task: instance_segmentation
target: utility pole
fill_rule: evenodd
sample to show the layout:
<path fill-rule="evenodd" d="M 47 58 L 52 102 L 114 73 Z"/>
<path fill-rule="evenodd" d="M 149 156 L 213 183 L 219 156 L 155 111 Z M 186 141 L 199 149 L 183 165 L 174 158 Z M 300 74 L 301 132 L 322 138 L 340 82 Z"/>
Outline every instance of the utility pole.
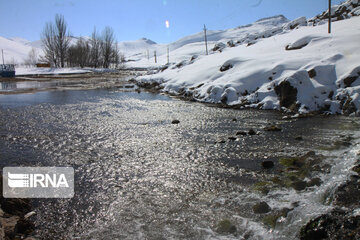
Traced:
<path fill-rule="evenodd" d="M 205 41 L 206 51 L 206 55 L 208 55 L 208 51 L 207 40 L 207 35 L 206 30 L 207 32 L 206 26 L 204 23 L 204 29 Z"/>
<path fill-rule="evenodd" d="M 167 46 L 167 64 L 169 64 L 169 46 Z"/>
<path fill-rule="evenodd" d="M 157 63 L 157 59 L 156 52 L 155 50 L 154 53 L 155 63 Z"/>
<path fill-rule="evenodd" d="M 4 53 L 2 48 L 2 56 L 3 64 L 5 64 L 4 61 Z"/>
<path fill-rule="evenodd" d="M 328 32 L 330 35 L 331 31 L 331 0 L 329 0 L 329 11 L 328 9 L 329 13 L 329 17 L 328 22 L 329 20 L 328 27 Z"/>

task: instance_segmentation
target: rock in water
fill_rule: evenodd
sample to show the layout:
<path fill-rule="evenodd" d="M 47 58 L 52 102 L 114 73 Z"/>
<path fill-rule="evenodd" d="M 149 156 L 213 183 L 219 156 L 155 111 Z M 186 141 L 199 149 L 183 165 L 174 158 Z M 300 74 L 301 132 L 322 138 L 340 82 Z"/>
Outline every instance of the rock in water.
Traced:
<path fill-rule="evenodd" d="M 256 135 L 256 134 L 255 130 L 251 129 L 250 129 L 248 133 L 250 135 Z"/>
<path fill-rule="evenodd" d="M 272 161 L 263 161 L 261 164 L 264 169 L 269 169 L 274 167 L 274 162 Z"/>
<path fill-rule="evenodd" d="M 264 130 L 267 131 L 273 131 L 273 132 L 277 131 L 281 131 L 282 130 L 279 126 L 273 125 L 271 126 L 265 127 Z"/>
<path fill-rule="evenodd" d="M 178 120 L 174 120 L 173 119 L 172 124 L 179 124 L 181 122 Z"/>
<path fill-rule="evenodd" d="M 237 229 L 236 230 L 236 226 L 232 224 L 230 220 L 226 219 L 221 221 L 220 221 L 217 228 L 217 232 L 220 233 L 235 233 Z"/>
<path fill-rule="evenodd" d="M 264 214 L 270 212 L 271 210 L 270 206 L 265 202 L 261 202 L 256 204 L 253 206 L 253 212 L 256 214 Z"/>

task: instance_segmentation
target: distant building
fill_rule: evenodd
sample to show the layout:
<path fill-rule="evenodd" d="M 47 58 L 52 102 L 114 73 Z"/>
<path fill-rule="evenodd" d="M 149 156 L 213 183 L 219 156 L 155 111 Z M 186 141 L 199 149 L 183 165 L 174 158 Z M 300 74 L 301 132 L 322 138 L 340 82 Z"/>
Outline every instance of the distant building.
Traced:
<path fill-rule="evenodd" d="M 50 63 L 37 63 L 36 66 L 38 68 L 50 68 Z"/>
<path fill-rule="evenodd" d="M 15 65 L 13 64 L 0 64 L 0 77 L 15 77 Z"/>

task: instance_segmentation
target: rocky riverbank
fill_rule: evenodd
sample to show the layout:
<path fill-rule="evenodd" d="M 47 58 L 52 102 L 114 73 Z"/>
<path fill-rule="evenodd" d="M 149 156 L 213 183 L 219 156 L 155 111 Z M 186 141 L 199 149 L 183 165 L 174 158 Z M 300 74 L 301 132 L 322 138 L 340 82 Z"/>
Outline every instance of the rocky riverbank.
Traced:
<path fill-rule="evenodd" d="M 332 197 L 332 203 L 335 207 L 331 212 L 317 217 L 313 219 L 304 226 L 302 228 L 300 232 L 300 240 L 319 240 L 323 239 L 336 240 L 340 239 L 347 240 L 353 240 L 360 239 L 360 175 L 359 177 L 360 169 L 360 160 L 353 169 L 354 173 L 347 182 L 343 184 L 337 189 Z"/>
<path fill-rule="evenodd" d="M 18 239 L 33 240 L 34 238 L 30 237 L 34 230 L 35 226 L 30 217 L 35 214 L 32 210 L 30 199 L 12 199 L 4 198 L 1 193 L 0 200 L 0 239 L 9 240 Z M 2 190 L 2 178 L 0 178 L 0 185 Z"/>

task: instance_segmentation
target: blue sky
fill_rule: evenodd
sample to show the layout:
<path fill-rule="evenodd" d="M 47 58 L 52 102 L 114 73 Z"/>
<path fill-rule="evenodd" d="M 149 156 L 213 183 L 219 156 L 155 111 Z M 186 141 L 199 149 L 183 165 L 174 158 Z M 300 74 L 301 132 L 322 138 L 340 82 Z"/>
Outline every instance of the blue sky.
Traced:
<path fill-rule="evenodd" d="M 7 37 L 20 37 L 30 40 L 38 40 L 46 21 L 52 21 L 57 13 L 64 15 L 71 34 L 75 36 L 86 36 L 90 35 L 94 27 L 100 30 L 107 26 L 113 27 L 117 41 L 134 40 L 144 37 L 148 38 L 159 43 L 166 43 L 174 41 L 182 37 L 201 31 L 204 23 L 211 30 L 227 29 L 254 22 L 260 18 L 281 14 L 292 20 L 301 16 L 311 17 L 325 10 L 328 5 L 328 0 L 0 0 L 0 36 Z M 333 4 L 341 3 L 341 0 L 332 0 Z M 169 20 L 169 28 L 166 28 L 165 20 Z"/>

